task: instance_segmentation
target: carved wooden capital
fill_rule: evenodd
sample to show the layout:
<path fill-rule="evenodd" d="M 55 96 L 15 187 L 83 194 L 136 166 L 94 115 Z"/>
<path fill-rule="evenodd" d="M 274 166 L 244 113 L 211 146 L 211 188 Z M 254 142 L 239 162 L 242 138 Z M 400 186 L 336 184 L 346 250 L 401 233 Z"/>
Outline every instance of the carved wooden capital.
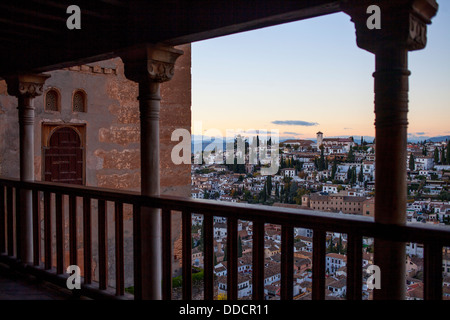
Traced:
<path fill-rule="evenodd" d="M 166 63 L 158 61 L 149 61 L 148 64 L 148 71 L 151 78 L 153 80 L 157 82 L 163 82 L 171 80 L 174 74 L 174 64 L 170 63 Z"/>
<path fill-rule="evenodd" d="M 401 47 L 410 51 L 423 49 L 426 45 L 427 41 L 427 24 L 431 24 L 431 18 L 437 13 L 438 5 L 435 0 L 405 0 L 395 1 L 381 0 L 377 1 L 359 0 L 348 0 L 342 6 L 342 10 L 351 16 L 351 21 L 355 23 L 357 45 L 361 48 L 373 53 L 377 53 L 378 49 L 390 46 Z M 370 29 L 367 25 L 367 19 L 371 16 L 367 12 L 368 5 L 377 5 L 380 9 L 381 29 Z"/>
<path fill-rule="evenodd" d="M 174 49 L 173 47 L 160 45 L 145 45 L 142 46 L 130 48 L 120 55 L 124 63 L 125 72 L 125 76 L 129 79 L 139 83 L 146 82 L 155 82 L 159 83 L 171 80 L 174 74 L 175 66 L 175 62 L 178 57 L 184 53 L 180 50 Z"/>
<path fill-rule="evenodd" d="M 8 94 L 14 96 L 18 98 L 33 98 L 37 96 L 42 95 L 43 91 L 44 82 L 51 76 L 46 74 L 25 74 L 23 75 L 19 75 L 12 77 L 6 79 L 8 90 Z"/>

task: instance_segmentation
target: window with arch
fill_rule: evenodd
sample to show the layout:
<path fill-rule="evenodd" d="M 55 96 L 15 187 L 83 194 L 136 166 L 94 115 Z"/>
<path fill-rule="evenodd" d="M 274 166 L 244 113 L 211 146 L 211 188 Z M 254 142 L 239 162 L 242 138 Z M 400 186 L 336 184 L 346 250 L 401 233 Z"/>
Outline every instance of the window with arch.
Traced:
<path fill-rule="evenodd" d="M 47 91 L 45 95 L 45 99 L 44 103 L 45 107 L 45 111 L 56 111 L 56 112 L 60 111 L 60 95 L 57 89 L 52 88 Z"/>
<path fill-rule="evenodd" d="M 75 112 L 86 112 L 87 110 L 87 97 L 86 93 L 82 90 L 76 90 L 73 95 L 72 104 L 72 111 Z"/>

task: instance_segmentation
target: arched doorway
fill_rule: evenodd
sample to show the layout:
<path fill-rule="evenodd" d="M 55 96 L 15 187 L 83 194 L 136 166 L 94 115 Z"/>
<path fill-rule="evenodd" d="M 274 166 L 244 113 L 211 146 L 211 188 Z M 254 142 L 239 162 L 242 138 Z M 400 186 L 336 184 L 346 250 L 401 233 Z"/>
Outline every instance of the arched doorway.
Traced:
<path fill-rule="evenodd" d="M 44 147 L 44 180 L 48 181 L 73 184 L 83 184 L 83 169 L 84 149 L 78 132 L 73 128 L 67 126 L 65 127 L 56 128 L 50 136 L 46 147 Z"/>

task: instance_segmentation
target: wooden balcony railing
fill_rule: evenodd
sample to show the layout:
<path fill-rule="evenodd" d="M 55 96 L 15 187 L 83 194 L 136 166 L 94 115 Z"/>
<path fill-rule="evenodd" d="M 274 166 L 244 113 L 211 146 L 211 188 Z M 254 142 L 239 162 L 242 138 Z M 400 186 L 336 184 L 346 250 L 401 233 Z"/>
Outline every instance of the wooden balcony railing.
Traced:
<path fill-rule="evenodd" d="M 325 299 L 325 282 L 326 232 L 335 232 L 348 234 L 347 269 L 347 299 L 362 299 L 362 251 L 363 237 L 402 242 L 424 243 L 424 299 L 442 299 L 442 248 L 450 245 L 450 228 L 430 225 L 412 225 L 398 226 L 377 224 L 370 218 L 352 215 L 340 215 L 316 211 L 227 203 L 205 200 L 197 200 L 164 196 L 154 197 L 142 196 L 138 193 L 56 184 L 44 182 L 22 182 L 12 179 L 0 179 L 0 259 L 65 287 L 67 276 L 64 269 L 65 250 L 69 251 L 69 264 L 78 264 L 77 243 L 82 243 L 84 273 L 81 293 L 96 298 L 126 298 L 124 287 L 124 205 L 133 206 L 133 235 L 138 234 L 140 212 L 142 207 L 160 208 L 162 213 L 162 289 L 163 299 L 170 300 L 172 296 L 172 258 L 171 211 L 182 212 L 182 299 L 192 299 L 191 214 L 203 214 L 204 260 L 204 299 L 214 299 L 213 218 L 217 216 L 227 217 L 227 299 L 238 299 L 238 220 L 253 221 L 253 235 L 252 300 L 264 300 L 264 225 L 268 223 L 281 225 L 281 299 L 293 299 L 294 239 L 294 227 L 313 229 L 312 280 L 312 299 Z M 21 238 L 20 219 L 20 190 L 33 190 L 33 265 L 21 265 L 19 252 Z M 133 236 L 134 298 L 140 299 L 140 238 Z M 114 257 L 107 258 L 108 234 L 108 212 L 114 213 Z M 97 233 L 98 259 L 98 281 L 93 281 L 91 274 L 92 267 L 93 229 Z M 110 287 L 108 281 L 108 268 L 115 271 L 115 290 Z M 68 249 L 64 245 L 66 225 L 68 230 Z M 77 239 L 77 229 L 83 228 L 82 239 Z M 97 222 L 92 221 L 93 210 L 97 211 Z M 68 223 L 66 224 L 64 210 L 68 207 Z M 77 225 L 79 214 L 82 219 L 82 226 Z M 51 256 L 56 246 L 56 257 Z M 39 201 L 43 201 L 43 213 Z M 44 246 L 40 246 L 42 235 Z M 43 216 L 43 226 L 39 225 Z M 82 201 L 82 207 L 76 204 Z"/>

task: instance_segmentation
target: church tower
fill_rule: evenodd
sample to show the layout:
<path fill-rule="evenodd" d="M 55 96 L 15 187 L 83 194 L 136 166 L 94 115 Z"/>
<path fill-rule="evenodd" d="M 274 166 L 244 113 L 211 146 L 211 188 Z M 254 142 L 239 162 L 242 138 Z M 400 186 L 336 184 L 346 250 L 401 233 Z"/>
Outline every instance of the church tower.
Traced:
<path fill-rule="evenodd" d="M 317 131 L 317 149 L 320 150 L 320 146 L 322 145 L 323 141 L 323 133 L 319 131 L 318 133 Z"/>

